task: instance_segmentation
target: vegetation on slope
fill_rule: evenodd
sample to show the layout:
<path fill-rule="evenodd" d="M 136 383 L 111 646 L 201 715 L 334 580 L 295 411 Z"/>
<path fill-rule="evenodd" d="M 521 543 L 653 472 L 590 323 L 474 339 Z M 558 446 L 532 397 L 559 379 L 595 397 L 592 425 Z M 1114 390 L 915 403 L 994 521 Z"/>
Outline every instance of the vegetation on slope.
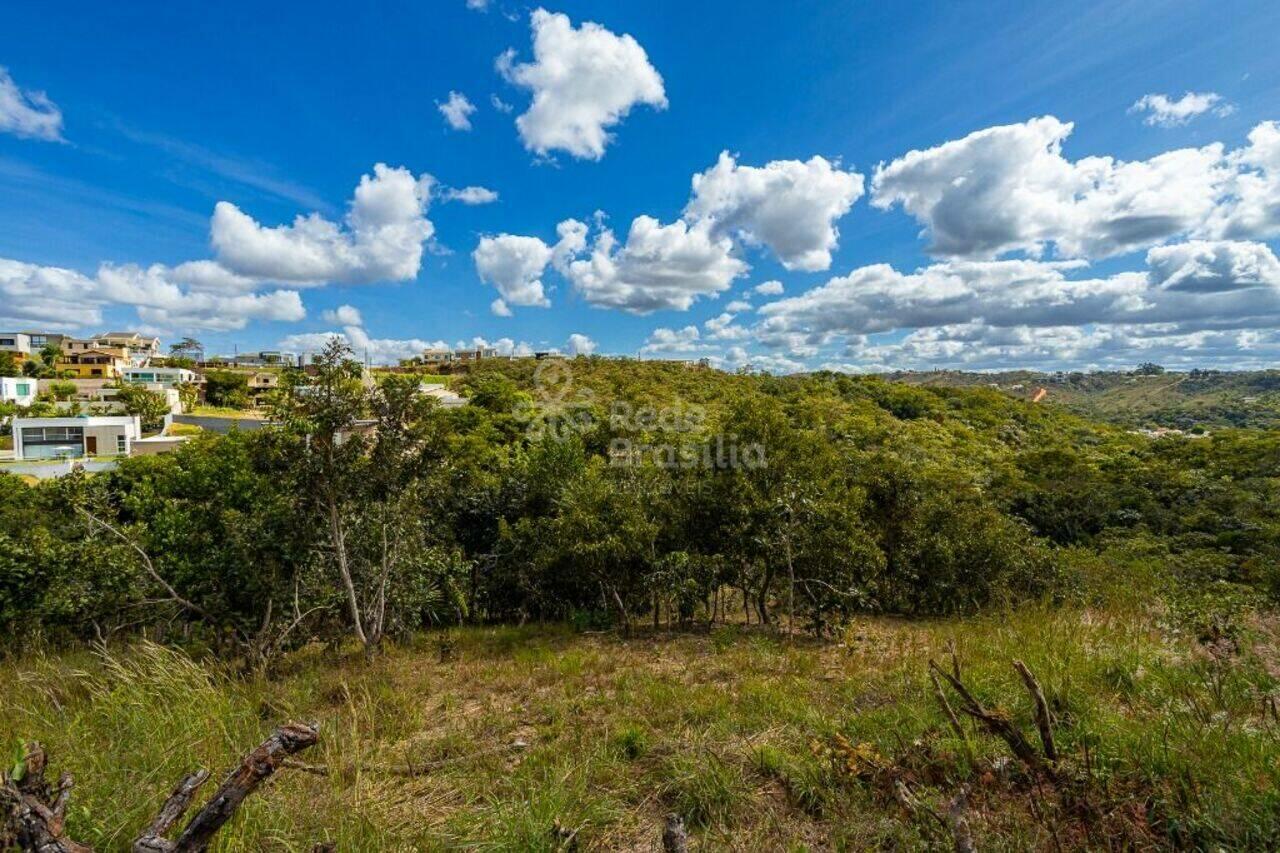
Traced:
<path fill-rule="evenodd" d="M 1011 371 L 996 373 L 971 373 L 952 371 L 896 373 L 888 376 L 890 380 L 931 387 L 995 387 L 1020 399 L 1031 399 L 1041 387 L 1047 390 L 1045 402 L 1060 404 L 1081 415 L 1134 428 L 1163 427 L 1187 431 L 1227 428 L 1274 428 L 1280 425 L 1280 370 L 1250 371 L 1193 370 L 1188 372 L 1166 372 L 1150 365 L 1146 370 L 1128 372 L 1062 373 L 1043 373 L 1032 371 Z"/>
<path fill-rule="evenodd" d="M 281 719 L 319 719 L 323 772 L 290 772 L 236 819 L 224 848 L 299 848 L 328 837 L 351 849 L 463 846 L 554 849 L 568 842 L 603 849 L 651 844 L 665 811 L 681 814 L 698 840 L 712 847 L 936 845 L 939 829 L 894 798 L 898 780 L 936 810 L 965 783 L 982 848 L 1274 846 L 1277 840 L 1275 600 L 1280 589 L 1280 435 L 1252 428 L 1157 440 L 986 388 L 924 388 L 864 376 L 749 377 L 665 364 L 594 359 L 484 363 L 455 383 L 471 405 L 446 411 L 417 394 L 414 379 L 391 377 L 371 388 L 336 348 L 315 376 L 287 373 L 267 430 L 195 438 L 170 455 L 127 460 L 115 472 L 28 485 L 0 476 L 0 621 L 12 659 L 2 670 L 4 730 L 45 742 L 56 765 L 77 775 L 73 832 L 114 850 L 193 762 L 223 768 Z M 925 667 L 955 638 L 968 684 L 1030 734 L 1031 708 L 1010 663 L 1020 657 L 1039 675 L 1054 715 L 1071 797 L 1050 795 L 994 741 L 971 727 L 959 738 L 935 702 Z"/>

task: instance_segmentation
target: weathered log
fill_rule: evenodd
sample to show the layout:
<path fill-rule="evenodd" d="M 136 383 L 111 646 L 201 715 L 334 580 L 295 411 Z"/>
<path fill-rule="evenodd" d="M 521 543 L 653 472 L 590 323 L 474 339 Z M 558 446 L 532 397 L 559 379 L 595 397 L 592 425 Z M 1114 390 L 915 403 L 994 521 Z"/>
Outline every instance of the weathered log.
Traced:
<path fill-rule="evenodd" d="M 209 775 L 202 771 L 190 775 L 176 788 L 147 832 L 134 842 L 134 853 L 199 853 L 206 850 L 213 836 L 231 817 L 238 806 L 290 756 L 315 744 L 319 738 L 315 725 L 288 723 L 275 731 L 270 737 L 248 754 L 237 768 L 230 772 L 209 801 L 198 811 L 175 840 L 170 841 L 161 836 L 184 812 L 196 790 Z M 160 833 L 152 832 L 159 826 L 163 827 Z"/>
<path fill-rule="evenodd" d="M 171 849 L 172 843 L 165 838 L 169 831 L 185 813 L 194 795 L 209 777 L 209 771 L 202 769 L 189 774 L 180 781 L 162 807 L 150 826 L 134 841 L 133 850 L 137 853 L 150 853 L 154 851 L 163 851 Z"/>
<path fill-rule="evenodd" d="M 33 742 L 27 745 L 19 778 L 4 777 L 0 790 L 0 801 L 5 811 L 5 825 L 0 828 L 0 846 L 15 845 L 18 849 L 38 853 L 92 853 L 90 848 L 66 837 L 64 833 L 65 814 L 73 781 L 70 774 L 62 774 L 56 788 L 51 787 L 44 777 L 47 764 L 47 755 L 39 743 Z"/>
<path fill-rule="evenodd" d="M 283 763 L 286 758 L 317 743 L 318 733 L 315 726 L 289 722 L 246 756 L 239 767 L 232 771 L 206 805 L 198 811 L 175 841 L 165 837 L 186 812 L 197 792 L 210 775 L 205 769 L 193 772 L 179 782 L 153 821 L 133 843 L 133 853 L 195 853 L 206 850 L 213 836 L 244 800 Z M 92 848 L 64 836 L 65 815 L 73 782 L 70 774 L 63 774 L 55 788 L 44 779 L 48 755 L 38 743 L 30 743 L 19 771 L 0 778 L 0 849 L 16 848 L 24 853 L 92 853 Z"/>

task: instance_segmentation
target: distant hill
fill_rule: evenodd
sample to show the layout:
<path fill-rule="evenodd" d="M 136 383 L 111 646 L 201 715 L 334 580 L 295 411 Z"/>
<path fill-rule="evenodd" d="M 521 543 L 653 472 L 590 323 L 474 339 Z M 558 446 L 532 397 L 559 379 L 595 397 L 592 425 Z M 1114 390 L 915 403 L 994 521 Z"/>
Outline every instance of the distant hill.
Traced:
<path fill-rule="evenodd" d="M 1042 402 L 1057 403 L 1085 416 L 1136 428 L 1163 427 L 1187 430 L 1233 427 L 1280 428 L 1280 370 L 1248 371 L 1195 370 L 1188 372 L 1059 372 L 1013 371 L 997 373 L 976 373 L 956 371 L 902 372 L 885 375 L 891 381 L 930 387 L 991 387 L 1021 399 L 1033 400 L 1040 388 L 1047 390 Z"/>

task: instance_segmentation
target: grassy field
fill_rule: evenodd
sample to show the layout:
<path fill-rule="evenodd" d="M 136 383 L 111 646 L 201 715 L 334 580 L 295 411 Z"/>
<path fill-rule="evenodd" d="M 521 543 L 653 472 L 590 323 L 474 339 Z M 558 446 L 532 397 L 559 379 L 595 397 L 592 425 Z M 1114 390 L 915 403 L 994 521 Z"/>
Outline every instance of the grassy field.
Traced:
<path fill-rule="evenodd" d="M 194 407 L 188 414 L 199 416 L 210 416 L 240 419 L 255 419 L 263 417 L 263 412 L 257 409 L 241 409 L 201 404 Z"/>
<path fill-rule="evenodd" d="M 301 850 L 330 839 L 342 850 L 473 849 L 482 850 L 655 849 L 666 812 L 685 817 L 695 849 L 920 849 L 950 847 L 945 830 L 923 811 L 913 815 L 893 795 L 895 778 L 940 812 L 962 783 L 972 785 L 970 822 L 980 850 L 1218 847 L 1273 850 L 1280 835 L 1280 748 L 1271 697 L 1280 674 L 1280 624 L 1271 614 L 1246 615 L 1229 637 L 1203 638 L 1175 629 L 1163 609 L 1138 603 L 1124 608 L 1030 608 L 963 621 L 859 620 L 838 639 L 821 643 L 741 626 L 636 635 L 578 634 L 557 626 L 474 628 L 418 637 L 370 661 L 311 648 L 291 658 L 273 679 L 235 677 L 169 649 L 143 643 L 94 653 L 31 655 L 0 665 L 0 732 L 45 743 L 53 770 L 74 773 L 70 835 L 104 850 L 123 849 L 181 776 L 196 764 L 213 768 L 215 780 L 277 723 L 289 719 L 319 721 L 322 744 L 300 759 L 326 767 L 325 775 L 288 769 L 257 793 L 219 838 L 219 850 Z M 1021 771 L 1003 744 L 968 726 L 963 740 L 950 730 L 925 675 L 928 659 L 943 656 L 947 642 L 956 642 L 965 678 L 985 705 L 1004 709 L 1034 741 L 1031 703 L 1010 663 L 1021 658 L 1039 675 L 1055 715 L 1062 776 L 1071 778 L 1074 804 Z"/>

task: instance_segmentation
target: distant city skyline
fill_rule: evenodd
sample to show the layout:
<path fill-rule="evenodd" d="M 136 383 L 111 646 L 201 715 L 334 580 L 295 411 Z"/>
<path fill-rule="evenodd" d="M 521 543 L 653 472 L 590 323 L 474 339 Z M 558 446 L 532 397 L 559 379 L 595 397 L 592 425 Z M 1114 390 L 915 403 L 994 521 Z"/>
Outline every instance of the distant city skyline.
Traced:
<path fill-rule="evenodd" d="M 373 363 L 394 363 L 431 347 L 490 346 L 505 354 L 540 350 L 698 359 L 729 369 L 748 363 L 767 370 L 1108 369 L 1155 361 L 1176 368 L 1274 367 L 1280 350 L 1280 59 L 1274 49 L 1280 6 L 1259 2 L 861 4 L 567 3 L 544 7 L 453 0 L 431 4 L 115 7 L 83 3 L 10 8 L 0 40 L 0 331 L 47 330 L 87 336 L 109 328 L 203 341 L 209 354 L 265 350 L 316 352 L 335 333 Z"/>

